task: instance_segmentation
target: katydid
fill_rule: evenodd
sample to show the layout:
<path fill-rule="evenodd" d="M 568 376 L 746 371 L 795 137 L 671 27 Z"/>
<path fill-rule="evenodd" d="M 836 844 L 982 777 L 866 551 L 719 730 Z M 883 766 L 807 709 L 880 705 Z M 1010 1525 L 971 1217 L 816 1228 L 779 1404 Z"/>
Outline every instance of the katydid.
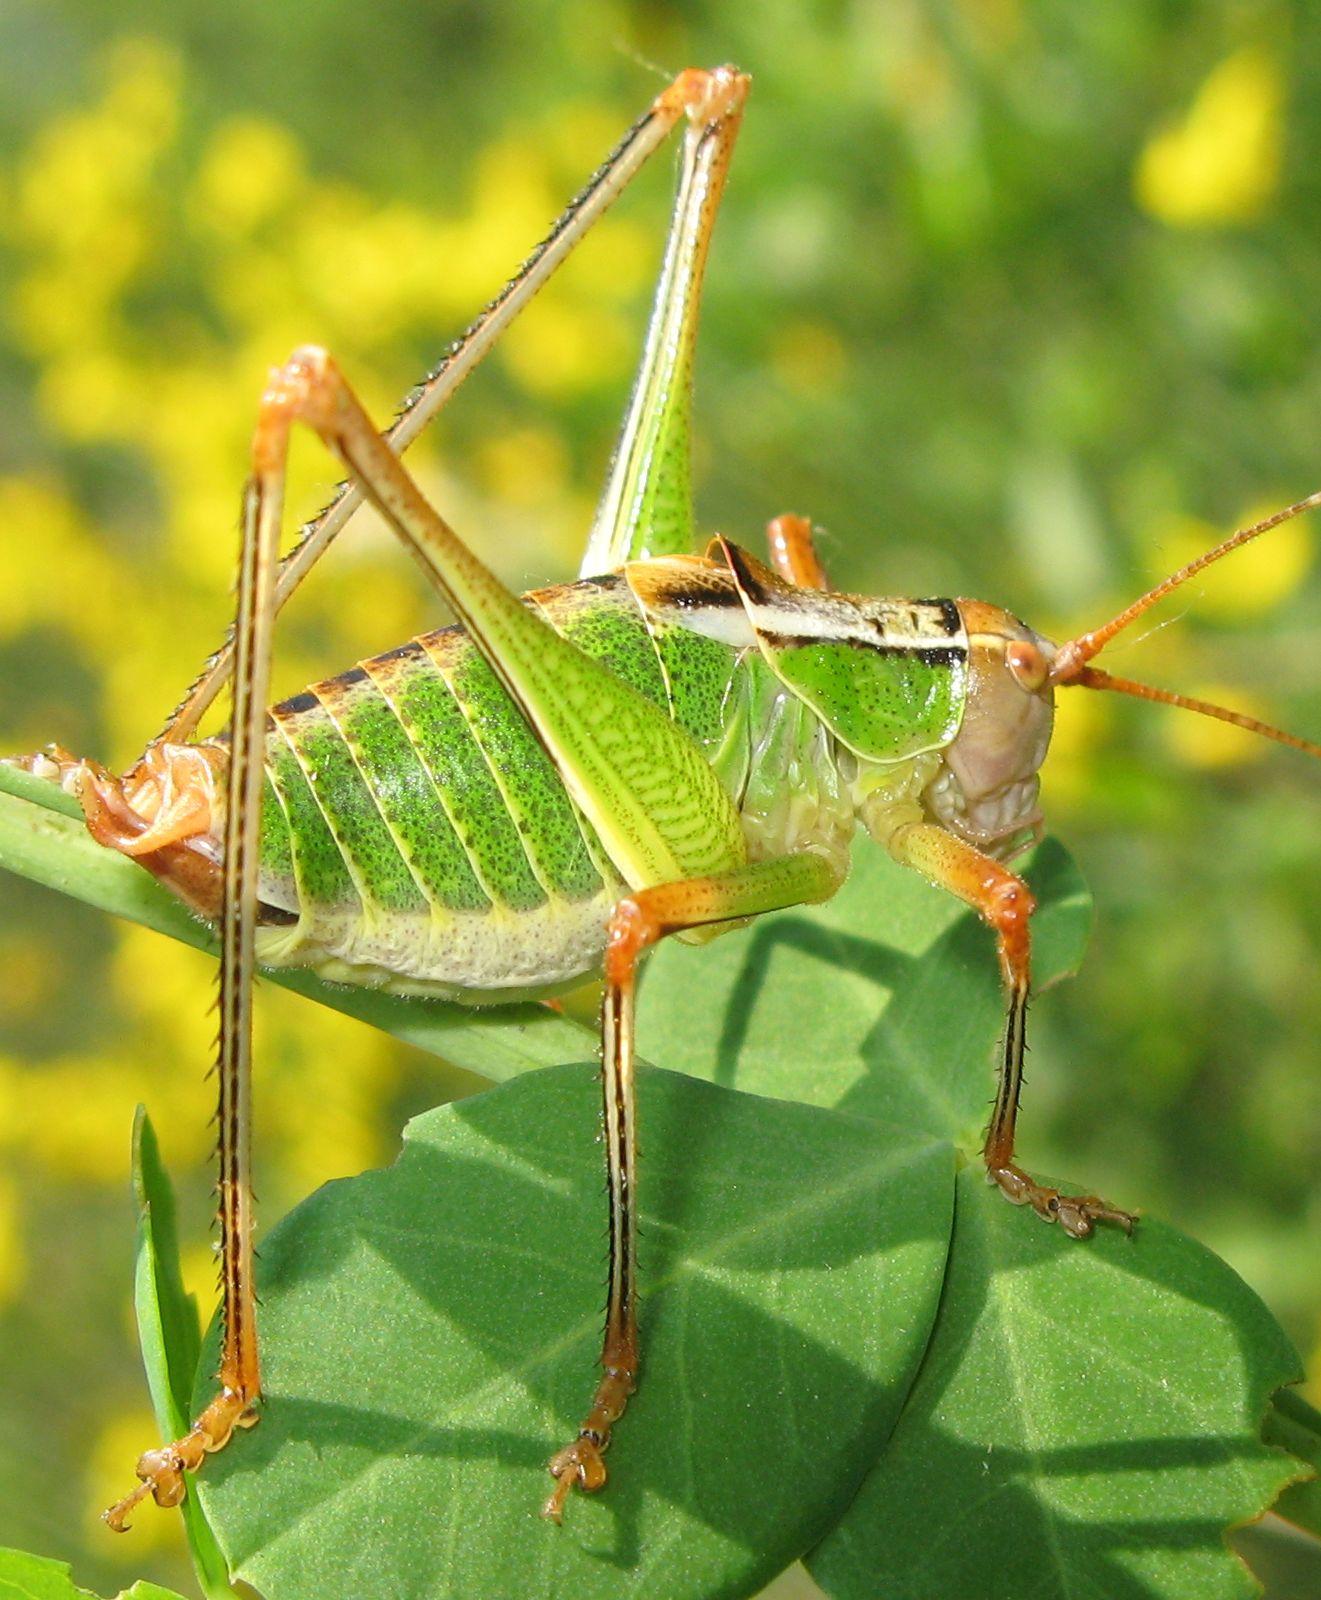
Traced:
<path fill-rule="evenodd" d="M 378 434 L 328 354 L 309 346 L 275 372 L 260 405 L 244 518 L 236 626 L 161 733 L 123 778 L 57 749 L 25 761 L 79 795 L 93 836 L 138 861 L 221 931 L 218 1085 L 223 1336 L 217 1392 L 185 1437 L 142 1455 L 137 1489 L 105 1514 L 119 1530 L 141 1499 L 177 1504 L 188 1472 L 258 1419 L 261 1394 L 254 1288 L 249 1153 L 252 976 L 256 966 L 308 966 L 338 981 L 481 1004 L 555 994 L 603 973 L 602 1056 L 610 1259 L 602 1375 L 576 1436 L 551 1457 L 546 1515 L 558 1521 L 572 1489 L 598 1490 L 607 1480 L 603 1455 L 639 1379 L 633 993 L 645 951 L 669 934 L 698 944 L 766 911 L 828 899 L 846 877 L 849 843 L 859 823 L 897 858 L 969 904 L 995 934 L 1007 1006 L 998 1087 L 983 1150 L 988 1177 L 1010 1199 L 1083 1239 L 1102 1221 L 1131 1229 L 1134 1217 L 1095 1196 L 1066 1194 L 1036 1182 L 1014 1160 L 1029 988 L 1031 895 L 1009 863 L 1041 834 L 1038 791 L 1056 687 L 1108 688 L 1200 709 L 1318 756 L 1320 747 L 1220 708 L 1113 677 L 1088 663 L 1111 638 L 1160 598 L 1237 546 L 1321 501 L 1319 493 L 1236 534 L 1097 629 L 1057 647 L 996 605 L 963 599 L 870 598 L 830 592 L 805 518 L 772 521 L 769 567 L 724 537 L 696 555 L 688 471 L 689 398 L 699 295 L 711 234 L 750 80 L 730 67 L 682 73 L 653 103 L 524 266 L 451 351 L 388 433 Z M 472 555 L 402 467 L 399 457 L 647 158 L 681 122 L 686 127 L 677 198 L 639 373 L 577 582 L 515 597 Z M 373 502 L 460 619 L 266 709 L 274 616 L 364 498 Z M 282 562 L 278 557 L 289 432 L 296 422 L 314 429 L 349 472 L 347 487 Z M 228 736 L 195 740 L 201 714 L 228 679 L 234 696 Z"/>

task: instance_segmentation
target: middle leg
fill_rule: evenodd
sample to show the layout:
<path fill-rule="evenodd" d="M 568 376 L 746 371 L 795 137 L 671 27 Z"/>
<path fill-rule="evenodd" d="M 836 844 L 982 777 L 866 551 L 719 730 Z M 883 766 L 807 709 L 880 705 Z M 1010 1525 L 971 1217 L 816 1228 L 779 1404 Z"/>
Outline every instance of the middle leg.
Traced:
<path fill-rule="evenodd" d="M 637 1319 L 636 1270 L 636 1129 L 634 1051 L 634 1005 L 638 964 L 647 949 L 664 937 L 690 929 L 737 920 L 790 906 L 827 900 L 840 886 L 841 872 L 822 856 L 805 852 L 751 864 L 719 874 L 637 890 L 617 903 L 608 926 L 602 1018 L 602 1077 L 609 1204 L 609 1274 L 605 1333 L 600 1363 L 604 1372 L 575 1440 L 552 1457 L 547 1467 L 557 1481 L 543 1508 L 543 1515 L 558 1522 L 574 1485 L 589 1493 L 603 1487 L 607 1476 L 602 1456 L 637 1384 L 640 1358 Z"/>

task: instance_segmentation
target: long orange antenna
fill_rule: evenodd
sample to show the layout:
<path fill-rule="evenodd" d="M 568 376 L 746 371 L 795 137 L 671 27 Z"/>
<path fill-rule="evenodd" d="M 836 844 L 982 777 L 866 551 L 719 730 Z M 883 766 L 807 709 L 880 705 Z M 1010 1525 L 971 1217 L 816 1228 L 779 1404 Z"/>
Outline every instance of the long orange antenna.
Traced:
<path fill-rule="evenodd" d="M 1321 505 L 1321 489 L 1307 497 L 1233 534 L 1210 551 L 1184 566 L 1131 604 L 1099 629 L 1083 634 L 1059 647 L 1050 670 L 1051 683 L 1065 685 L 1080 681 L 1085 664 L 1101 651 L 1107 643 L 1153 605 L 1234 550 L 1287 521 Z"/>
<path fill-rule="evenodd" d="M 1317 758 L 1321 758 L 1321 745 L 1295 736 L 1250 716 L 1215 704 L 1132 680 L 1114 676 L 1100 669 L 1084 665 L 1065 685 L 1112 690 L 1149 700 L 1176 706 L 1203 714 L 1258 734 Z"/>
<path fill-rule="evenodd" d="M 1231 535 L 1218 546 L 1179 569 L 1098 629 L 1078 636 L 1058 647 L 1049 672 L 1051 684 L 1113 690 L 1139 698 L 1182 707 L 1250 731 L 1317 758 L 1321 758 L 1321 744 L 1310 742 L 1245 714 L 1211 703 L 1108 673 L 1087 664 L 1112 639 L 1157 602 L 1238 547 L 1302 513 L 1321 506 L 1321 489 L 1309 496 Z"/>

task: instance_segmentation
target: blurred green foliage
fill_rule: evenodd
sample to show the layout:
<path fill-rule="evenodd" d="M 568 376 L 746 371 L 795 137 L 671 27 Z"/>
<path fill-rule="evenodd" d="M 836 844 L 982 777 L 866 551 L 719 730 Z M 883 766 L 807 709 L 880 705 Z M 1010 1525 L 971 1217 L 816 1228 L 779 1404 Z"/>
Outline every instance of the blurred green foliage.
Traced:
<path fill-rule="evenodd" d="M 873 592 L 981 594 L 1058 636 L 1097 623 L 1220 531 L 1321 484 L 1321 18 L 1281 0 L 1077 6 L 1066 0 L 882 0 L 750 7 L 587 0 L 309 7 L 7 0 L 0 21 L 0 750 L 59 742 L 122 765 L 155 730 L 225 623 L 246 438 L 265 371 L 303 339 L 329 344 L 381 418 L 502 280 L 665 77 L 684 65 L 736 60 L 756 81 L 714 252 L 697 377 L 700 522 L 754 544 L 765 518 L 789 508 L 813 515 L 836 583 Z M 1024 1147 L 1028 1161 L 1173 1219 L 1236 1263 L 1307 1351 L 1321 1335 L 1315 1241 L 1321 1226 L 1320 786 L 1314 765 L 1161 710 L 1080 696 L 1065 707 L 1046 802 L 1097 891 L 1099 932 L 1083 977 L 1037 1004 Z M 0 1019 L 0 1337 L 9 1379 L 0 1418 L 0 1539 L 66 1557 L 85 1523 L 79 1580 L 107 1585 L 148 1569 L 171 1519 L 142 1517 L 131 1541 L 113 1542 L 92 1523 L 149 1430 L 127 1337 L 131 1225 L 124 1181 L 133 1102 L 149 1099 L 172 1166 L 200 1171 L 209 1141 L 207 963 L 5 880 L 0 891 L 5 1004 Z M 622 409 L 669 201 L 664 173 L 648 172 L 413 459 L 455 523 L 519 585 L 570 574 Z M 1294 524 L 1168 609 L 1174 625 L 1114 656 L 1116 670 L 1228 699 L 1298 731 L 1321 736 L 1321 598 L 1309 529 Z M 455 1089 L 372 1036 L 267 992 L 260 1049 L 261 1194 L 273 1214 L 325 1177 L 388 1158 L 404 1113 Z M 432 607 L 378 531 L 351 535 L 291 612 L 279 677 L 286 689 L 426 625 Z M 310 445 L 295 462 L 306 513 L 327 496 L 335 471 Z M 206 1179 L 196 1177 L 184 1232 L 205 1239 Z"/>

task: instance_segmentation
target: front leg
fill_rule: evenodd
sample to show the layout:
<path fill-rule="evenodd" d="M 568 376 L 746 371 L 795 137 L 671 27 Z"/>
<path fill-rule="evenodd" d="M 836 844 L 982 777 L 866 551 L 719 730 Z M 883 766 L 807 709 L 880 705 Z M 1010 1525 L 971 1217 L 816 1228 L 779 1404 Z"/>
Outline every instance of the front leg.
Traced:
<path fill-rule="evenodd" d="M 1036 904 L 1025 883 L 1005 866 L 934 823 L 916 822 L 901 825 L 887 841 L 892 854 L 971 906 L 995 934 L 1006 1001 L 1006 1017 L 997 1090 L 983 1150 L 989 1180 L 1013 1203 L 1030 1205 L 1045 1221 L 1056 1221 L 1074 1238 L 1090 1237 L 1097 1221 L 1115 1222 L 1130 1232 L 1136 1219 L 1093 1195 L 1066 1195 L 1031 1178 L 1014 1160 L 1015 1131 L 1023 1076 L 1026 1013 L 1030 989 L 1030 919 Z"/>

